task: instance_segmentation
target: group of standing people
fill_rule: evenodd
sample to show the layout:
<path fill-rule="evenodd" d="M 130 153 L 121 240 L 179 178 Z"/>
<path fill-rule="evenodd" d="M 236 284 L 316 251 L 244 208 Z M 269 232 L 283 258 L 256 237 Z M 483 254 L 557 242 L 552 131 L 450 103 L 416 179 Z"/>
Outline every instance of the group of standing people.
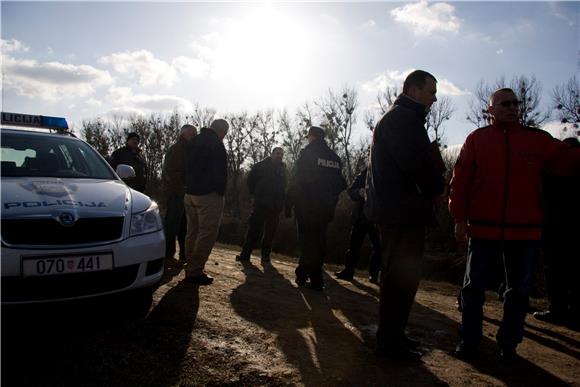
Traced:
<path fill-rule="evenodd" d="M 555 196 L 567 177 L 577 183 L 580 172 L 580 149 L 553 138 L 544 131 L 522 125 L 519 119 L 519 102 L 511 89 L 498 89 L 490 97 L 488 112 L 492 118 L 491 125 L 476 130 L 467 137 L 454 168 L 449 190 L 444 178 L 445 167 L 437 143 L 430 141 L 424 123 L 431 106 L 436 100 L 437 79 L 428 72 L 416 70 L 405 78 L 402 92 L 374 128 L 367 169 L 359 175 L 347 192 L 355 203 L 349 249 L 346 254 L 345 269 L 334 274 L 341 279 L 352 280 L 362 241 L 368 232 L 374 246 L 369 279 L 380 284 L 379 323 L 377 334 L 377 355 L 406 360 L 420 360 L 420 342 L 407 336 L 405 330 L 420 281 L 426 228 L 434 224 L 434 204 L 449 201 L 449 209 L 455 221 L 455 238 L 468 244 L 467 265 L 460 297 L 462 320 L 455 355 L 463 359 L 474 358 L 481 340 L 485 286 L 494 261 L 501 260 L 505 282 L 503 318 L 497 336 L 500 358 L 508 363 L 516 358 L 516 347 L 522 340 L 531 282 L 533 264 L 539 250 L 544 218 L 542 180 L 555 178 Z M 321 291 L 324 286 L 323 267 L 327 226 L 332 221 L 339 194 L 347 187 L 340 159 L 327 145 L 323 128 L 313 126 L 308 129 L 308 144 L 300 153 L 290 177 L 286 175 L 282 148 L 274 148 L 270 156 L 253 166 L 248 176 L 248 188 L 255 198 L 242 251 L 236 258 L 240 262 L 249 261 L 252 251 L 261 239 L 261 259 L 269 263 L 274 236 L 282 209 L 288 218 L 295 214 L 300 252 L 299 262 L 295 272 L 297 285 Z M 163 183 L 167 207 L 165 230 L 167 235 L 167 257 L 174 257 L 176 236 L 180 246 L 180 259 L 187 262 L 185 280 L 198 285 L 210 285 L 213 280 L 203 269 L 216 240 L 223 211 L 227 172 L 227 155 L 222 141 L 230 127 L 225 120 L 218 119 L 198 134 L 195 127 L 185 124 L 178 140 L 167 153 L 163 170 Z M 578 306 L 578 293 L 569 301 L 570 290 L 553 286 L 551 311 L 536 316 L 541 319 L 555 318 Z M 574 251 L 574 235 L 570 234 L 567 246 L 552 245 L 551 264 Z M 566 273 L 552 269 L 550 283 L 557 283 Z M 559 228 L 548 230 L 547 235 L 569 231 Z M 561 209 L 551 208 L 547 214 L 553 218 Z"/>

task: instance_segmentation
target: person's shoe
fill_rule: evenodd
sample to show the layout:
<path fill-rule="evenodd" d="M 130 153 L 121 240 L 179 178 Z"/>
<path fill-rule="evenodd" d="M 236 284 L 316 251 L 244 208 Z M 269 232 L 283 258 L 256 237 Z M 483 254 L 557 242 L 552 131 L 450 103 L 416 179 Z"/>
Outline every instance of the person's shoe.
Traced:
<path fill-rule="evenodd" d="M 214 279 L 206 274 L 201 274 L 203 275 L 193 276 L 186 276 L 184 280 L 184 281 L 197 285 L 201 285 L 205 286 L 206 285 L 210 285 L 213 283 Z"/>
<path fill-rule="evenodd" d="M 567 319 L 563 315 L 559 313 L 555 313 L 549 310 L 545 311 L 542 311 L 534 312 L 533 317 L 538 320 L 554 324 L 561 325 L 565 323 Z"/>
<path fill-rule="evenodd" d="M 398 361 L 409 362 L 420 362 L 423 355 L 420 351 L 417 351 L 412 349 L 399 346 L 391 347 L 385 347 L 379 346 L 375 351 L 375 356 L 383 358 L 387 358 Z"/>
<path fill-rule="evenodd" d="M 476 358 L 478 355 L 478 351 L 476 345 L 466 343 L 465 341 L 461 340 L 456 346 L 453 354 L 458 358 L 462 360 L 470 360 Z"/>
<path fill-rule="evenodd" d="M 503 346 L 505 347 L 500 347 L 499 356 L 502 363 L 507 364 L 512 364 L 517 361 L 519 357 L 514 346 Z"/>
<path fill-rule="evenodd" d="M 339 279 L 350 281 L 352 281 L 354 276 L 353 274 L 354 274 L 351 270 L 343 269 L 344 270 L 335 273 L 335 277 Z"/>
<path fill-rule="evenodd" d="M 241 262 L 246 262 L 250 261 L 250 257 L 249 257 L 241 254 L 236 256 L 236 261 Z"/>
<path fill-rule="evenodd" d="M 369 278 L 369 282 L 377 285 L 380 285 L 379 277 L 376 275 L 370 275 Z"/>

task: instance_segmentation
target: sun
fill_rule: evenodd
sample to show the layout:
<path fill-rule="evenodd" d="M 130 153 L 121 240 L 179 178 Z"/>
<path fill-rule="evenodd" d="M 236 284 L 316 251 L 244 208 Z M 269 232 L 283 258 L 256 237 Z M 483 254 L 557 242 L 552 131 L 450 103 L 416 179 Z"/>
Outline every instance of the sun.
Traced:
<path fill-rule="evenodd" d="M 309 30 L 296 15 L 268 4 L 249 10 L 238 18 L 223 19 L 217 22 L 218 31 L 214 38 L 214 77 L 229 80 L 262 92 L 291 90 L 293 85 L 304 76 L 307 66 L 311 45 L 309 37 Z"/>

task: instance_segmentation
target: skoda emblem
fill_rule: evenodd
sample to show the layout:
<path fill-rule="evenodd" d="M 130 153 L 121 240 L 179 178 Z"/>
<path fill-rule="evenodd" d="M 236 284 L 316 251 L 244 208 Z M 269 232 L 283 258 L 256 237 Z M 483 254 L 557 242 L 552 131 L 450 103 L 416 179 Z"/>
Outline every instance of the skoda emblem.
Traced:
<path fill-rule="evenodd" d="M 68 227 L 72 226 L 76 223 L 76 219 L 74 215 L 74 214 L 67 212 L 62 212 L 57 218 L 58 222 L 63 226 Z"/>

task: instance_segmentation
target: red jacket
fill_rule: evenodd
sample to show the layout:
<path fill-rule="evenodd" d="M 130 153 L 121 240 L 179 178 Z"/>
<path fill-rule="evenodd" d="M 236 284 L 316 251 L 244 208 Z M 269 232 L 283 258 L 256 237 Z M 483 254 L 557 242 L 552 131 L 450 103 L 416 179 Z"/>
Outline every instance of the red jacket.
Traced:
<path fill-rule="evenodd" d="M 578 175 L 580 168 L 580 149 L 573 149 L 563 142 L 554 139 L 545 131 L 513 124 L 501 127 L 496 124 L 475 130 L 467 137 L 453 171 L 449 207 L 450 211 L 456 222 L 468 221 L 468 235 L 477 239 L 508 240 L 540 240 L 543 219 L 542 200 L 542 178 L 544 173 L 560 175 Z"/>

